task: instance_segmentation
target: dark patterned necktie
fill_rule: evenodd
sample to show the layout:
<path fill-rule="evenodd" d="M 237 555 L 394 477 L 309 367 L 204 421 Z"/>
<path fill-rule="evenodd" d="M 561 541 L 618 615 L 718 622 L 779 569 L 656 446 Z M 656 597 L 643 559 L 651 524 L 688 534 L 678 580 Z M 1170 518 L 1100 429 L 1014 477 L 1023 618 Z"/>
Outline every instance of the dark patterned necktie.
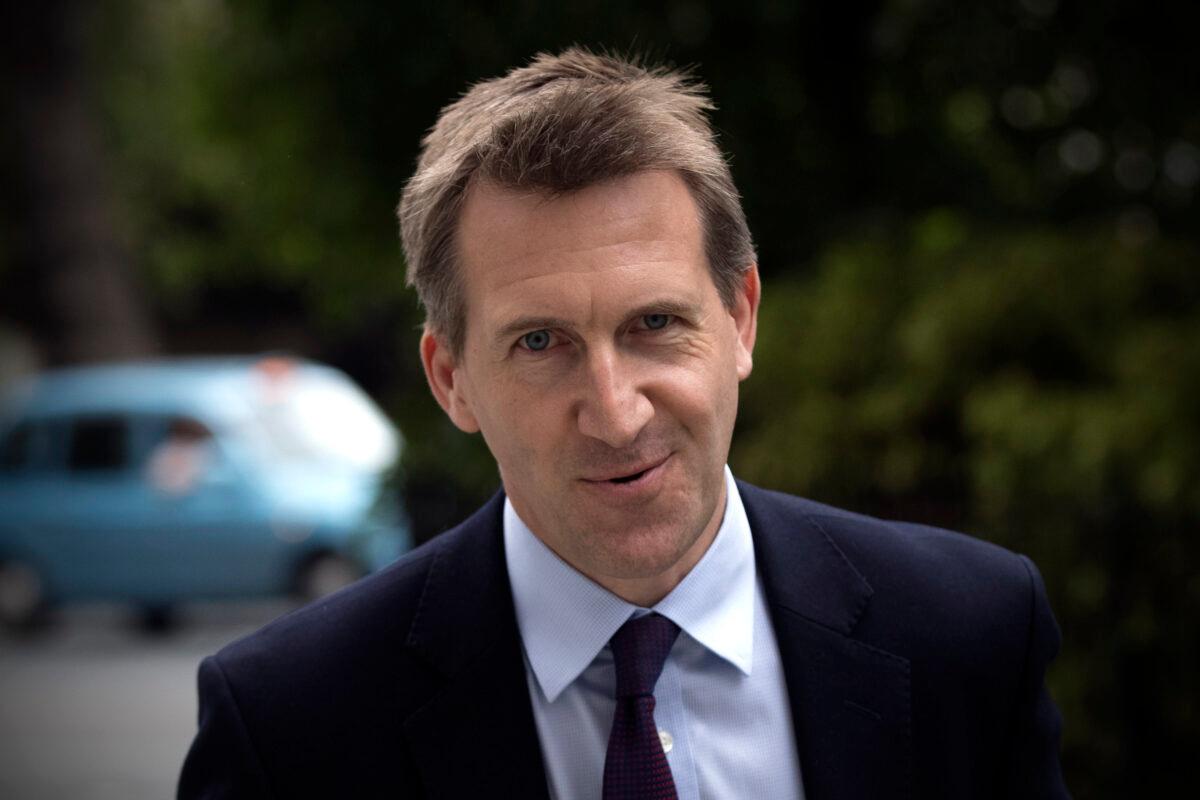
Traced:
<path fill-rule="evenodd" d="M 677 796 L 674 783 L 653 716 L 655 705 L 654 688 L 679 629 L 673 622 L 657 613 L 626 621 L 611 639 L 616 675 L 616 708 L 605 761 L 602 800 L 676 800 Z"/>

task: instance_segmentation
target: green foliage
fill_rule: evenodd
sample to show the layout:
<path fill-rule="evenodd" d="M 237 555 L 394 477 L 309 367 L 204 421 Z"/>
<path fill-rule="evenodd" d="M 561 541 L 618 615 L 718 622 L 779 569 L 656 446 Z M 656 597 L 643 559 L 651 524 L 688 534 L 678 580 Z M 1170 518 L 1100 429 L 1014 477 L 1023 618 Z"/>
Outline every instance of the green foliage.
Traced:
<path fill-rule="evenodd" d="M 811 278 L 765 287 L 755 373 L 744 388 L 741 423 L 732 459 L 735 471 L 748 479 L 858 509 L 964 528 L 1032 556 L 1043 571 L 1066 640 L 1049 680 L 1066 718 L 1065 756 L 1074 784 L 1080 794 L 1102 793 L 1138 764 L 1159 763 L 1164 770 L 1198 746 L 1195 714 L 1200 688 L 1195 620 L 1200 618 L 1200 539 L 1200 419 L 1194 410 L 1200 387 L 1200 283 L 1196 247 L 1163 242 L 1135 249 L 1119 244 L 1110 228 L 1063 231 L 986 229 L 949 211 L 935 211 L 908 225 L 831 245 Z M 1152 746 L 1130 733 L 1152 718 L 1160 728 Z"/>
<path fill-rule="evenodd" d="M 118 18 L 128 29 L 113 33 L 113 38 L 137 46 L 106 58 L 110 63 L 104 97 L 107 113 L 117 122 L 115 148 L 121 167 L 119 174 L 138 236 L 149 247 L 141 259 L 158 302 L 168 316 L 187 316 L 205 288 L 265 285 L 297 292 L 319 322 L 345 328 L 366 310 L 399 301 L 403 288 L 393 216 L 394 186 L 374 186 L 360 155 L 362 134 L 338 113 L 338 85 L 323 58 L 350 43 L 331 41 L 319 18 L 282 32 L 268 32 L 220 2 L 195 2 L 182 5 L 138 4 L 137 13 Z"/>

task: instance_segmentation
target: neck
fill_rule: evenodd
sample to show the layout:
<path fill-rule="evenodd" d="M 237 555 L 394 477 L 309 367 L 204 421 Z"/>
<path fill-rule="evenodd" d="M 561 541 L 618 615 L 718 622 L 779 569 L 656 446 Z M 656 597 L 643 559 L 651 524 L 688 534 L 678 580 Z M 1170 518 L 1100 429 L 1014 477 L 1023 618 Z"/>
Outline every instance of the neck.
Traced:
<path fill-rule="evenodd" d="M 627 578 L 597 575 L 587 576 L 625 601 L 643 608 L 651 608 L 671 593 L 695 566 L 711 545 L 719 528 L 721 517 L 717 517 L 717 524 L 703 534 L 685 554 L 685 556 L 663 572 L 649 577 Z"/>
<path fill-rule="evenodd" d="M 723 521 L 727 502 L 726 489 L 723 481 L 719 498 L 712 516 L 701 533 L 676 561 L 666 569 L 653 575 L 633 577 L 589 574 L 586 570 L 579 570 L 592 580 L 625 601 L 643 608 L 651 608 L 671 593 L 699 562 L 714 541 Z"/>

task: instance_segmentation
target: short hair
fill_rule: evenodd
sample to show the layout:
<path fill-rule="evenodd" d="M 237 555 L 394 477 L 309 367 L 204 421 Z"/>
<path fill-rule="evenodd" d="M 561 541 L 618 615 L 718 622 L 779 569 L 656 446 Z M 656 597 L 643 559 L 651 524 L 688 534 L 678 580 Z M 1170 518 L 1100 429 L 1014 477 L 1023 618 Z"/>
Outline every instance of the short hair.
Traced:
<path fill-rule="evenodd" d="M 755 261 L 754 247 L 736 187 L 706 114 L 714 108 L 705 87 L 690 72 L 643 64 L 639 58 L 624 58 L 573 47 L 555 55 L 541 52 L 528 64 L 500 77 L 475 84 L 459 99 L 442 109 L 437 121 L 424 138 L 415 173 L 404 188 L 398 210 L 409 284 L 415 287 L 426 312 L 426 325 L 445 338 L 452 352 L 460 355 L 465 340 L 467 310 L 456 250 L 459 214 L 472 183 L 483 179 L 504 188 L 562 194 L 646 170 L 669 170 L 681 175 L 698 207 L 710 275 L 726 308 L 734 304 L 742 277 Z"/>

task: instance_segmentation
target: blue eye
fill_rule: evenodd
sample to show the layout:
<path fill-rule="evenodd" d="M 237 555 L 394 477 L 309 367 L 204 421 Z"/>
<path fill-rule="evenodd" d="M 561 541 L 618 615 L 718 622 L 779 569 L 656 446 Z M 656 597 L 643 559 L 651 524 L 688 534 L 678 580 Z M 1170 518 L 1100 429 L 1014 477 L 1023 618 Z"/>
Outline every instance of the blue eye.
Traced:
<path fill-rule="evenodd" d="M 550 332 L 544 329 L 542 329 L 525 334 L 521 340 L 525 347 L 532 351 L 541 351 L 545 349 L 549 346 L 551 339 Z"/>
<path fill-rule="evenodd" d="M 648 330 L 658 330 L 664 328 L 670 321 L 672 315 L 664 314 L 648 314 L 643 317 L 643 322 Z"/>

